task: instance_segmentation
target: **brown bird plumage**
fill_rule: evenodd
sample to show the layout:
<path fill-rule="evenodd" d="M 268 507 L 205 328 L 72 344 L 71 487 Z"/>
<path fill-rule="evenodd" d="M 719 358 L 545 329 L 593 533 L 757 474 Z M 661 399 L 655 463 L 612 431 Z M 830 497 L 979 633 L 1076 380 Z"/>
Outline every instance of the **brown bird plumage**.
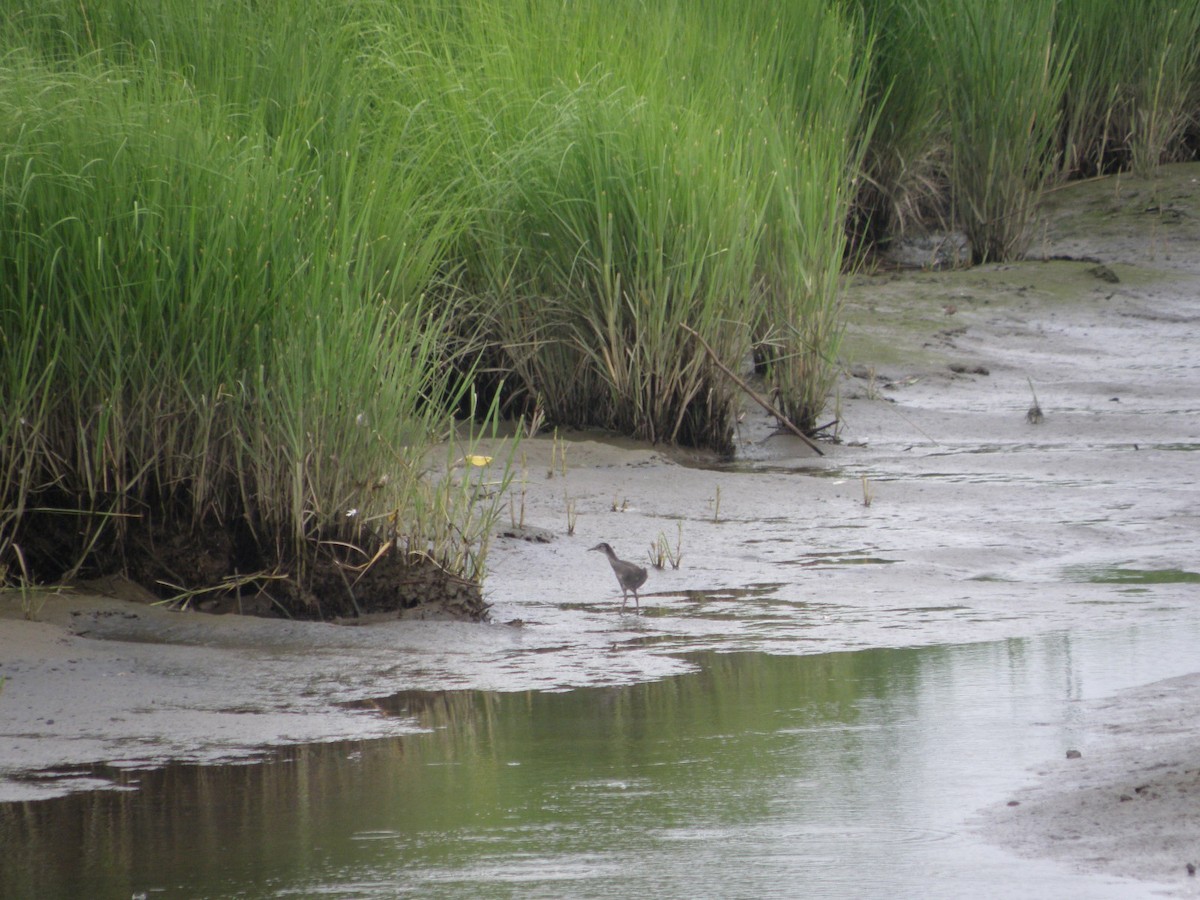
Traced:
<path fill-rule="evenodd" d="M 623 593 L 622 609 L 626 607 L 628 592 L 632 591 L 635 599 L 635 607 L 640 609 L 638 590 L 647 580 L 647 570 L 641 566 L 619 559 L 609 544 L 604 541 L 593 547 L 588 551 L 601 551 L 605 553 L 616 576 Z"/>

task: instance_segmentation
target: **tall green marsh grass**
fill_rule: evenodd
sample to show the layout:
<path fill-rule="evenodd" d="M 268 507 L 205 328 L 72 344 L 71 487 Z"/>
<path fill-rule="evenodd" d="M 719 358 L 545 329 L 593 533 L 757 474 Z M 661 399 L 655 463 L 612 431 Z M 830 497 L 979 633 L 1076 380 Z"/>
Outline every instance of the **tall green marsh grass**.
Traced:
<path fill-rule="evenodd" d="M 911 0 L 854 0 L 847 4 L 861 19 L 871 39 L 867 104 L 874 127 L 866 141 L 861 175 L 852 213 L 853 236 L 866 246 L 883 243 L 934 222 L 947 223 L 945 163 L 948 149 L 946 112 L 936 74 L 939 64 L 922 5 Z"/>
<path fill-rule="evenodd" d="M 1063 176 L 1100 174 L 1131 168 L 1143 174 L 1155 165 L 1187 158 L 1186 136 L 1200 129 L 1200 3 L 1171 0 L 1147 0 L 1134 6 L 1114 0 L 1060 0 L 1060 21 L 1074 23 L 1078 48 L 1068 77 L 1063 134 Z"/>
<path fill-rule="evenodd" d="M 863 230 L 870 240 L 885 240 L 930 224 L 966 231 L 976 261 L 1020 256 L 1038 196 L 1048 181 L 1134 169 L 1144 173 L 1159 163 L 1193 157 L 1200 115 L 1200 3 L 1163 0 L 1134 4 L 1105 0 L 1038 0 L 1009 4 L 970 0 L 848 0 L 876 37 L 869 96 L 876 117 L 857 203 Z"/>
<path fill-rule="evenodd" d="M 238 528 L 257 565 L 291 565 L 301 582 L 321 546 L 379 544 L 407 498 L 423 488 L 427 450 L 451 433 L 446 408 L 465 387 L 446 363 L 451 308 L 428 296 L 456 229 L 423 175 L 438 147 L 408 143 L 387 99 L 374 97 L 368 72 L 352 65 L 361 44 L 358 22 L 300 4 L 264 4 L 277 14 L 262 21 L 236 2 L 197 8 L 166 2 L 153 6 L 164 23 L 196 26 L 176 43 L 149 34 L 108 34 L 112 22 L 135 7 L 119 5 L 77 24 L 73 36 L 98 48 L 75 58 L 17 50 L 0 61 L 0 143 L 4 148 L 0 310 L 6 352 L 0 401 L 8 411 L 0 444 L 0 554 L 41 555 L 42 571 L 75 569 L 93 550 L 124 547 L 127 527 L 147 517 Z M 77 527 L 53 527 L 51 513 L 76 517 Z M 224 54 L 199 66 L 192 62 L 204 48 Z M 464 524 L 434 520 L 433 531 Z"/>
<path fill-rule="evenodd" d="M 475 2 L 444 40 L 457 80 L 446 91 L 460 135 L 479 180 L 479 218 L 464 236 L 461 252 L 468 289 L 476 293 L 486 328 L 495 335 L 499 367 L 518 376 L 529 403 L 540 397 L 550 419 L 563 424 L 609 427 L 653 441 L 678 441 L 730 451 L 737 390 L 725 381 L 680 324 L 696 327 L 723 359 L 737 365 L 756 341 L 770 341 L 773 381 L 795 419 L 811 426 L 830 376 L 836 332 L 836 280 L 844 240 L 842 227 L 855 160 L 854 126 L 861 109 L 861 79 L 854 63 L 851 28 L 820 1 L 780 8 L 731 2 L 581 5 L 544 1 L 523 5 L 520 15 L 488 2 Z"/>
<path fill-rule="evenodd" d="M 948 164 L 950 199 L 958 222 L 970 242 L 975 262 L 1010 259 L 1023 253 L 1027 238 L 1027 228 L 1042 189 L 1057 170 L 1055 144 L 1073 44 L 1073 31 L 1059 26 L 1054 3 L 994 3 L 989 0 L 930 0 L 925 9 L 936 66 L 934 70 L 947 111 L 950 152 Z"/>

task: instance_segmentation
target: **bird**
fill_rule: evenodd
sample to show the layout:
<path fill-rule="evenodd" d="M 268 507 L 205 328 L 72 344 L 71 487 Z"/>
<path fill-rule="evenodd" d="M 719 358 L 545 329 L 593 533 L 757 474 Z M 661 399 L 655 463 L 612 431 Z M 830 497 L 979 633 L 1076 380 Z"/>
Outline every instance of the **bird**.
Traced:
<path fill-rule="evenodd" d="M 640 609 L 638 590 L 646 581 L 648 573 L 646 569 L 633 563 L 619 559 L 609 544 L 605 542 L 601 542 L 588 550 L 605 552 L 623 593 L 622 610 L 626 606 L 628 594 L 631 590 L 635 599 L 635 607 Z"/>

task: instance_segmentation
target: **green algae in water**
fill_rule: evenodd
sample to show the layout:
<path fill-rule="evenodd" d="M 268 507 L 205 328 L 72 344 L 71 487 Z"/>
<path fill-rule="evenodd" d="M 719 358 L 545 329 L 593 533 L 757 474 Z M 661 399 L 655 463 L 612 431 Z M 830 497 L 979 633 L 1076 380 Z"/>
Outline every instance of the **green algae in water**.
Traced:
<path fill-rule="evenodd" d="M 1065 580 L 1077 583 L 1118 584 L 1133 584 L 1144 585 L 1159 584 L 1200 583 L 1200 573 L 1179 569 L 1134 569 L 1115 566 L 1107 567 L 1076 566 L 1065 569 Z"/>

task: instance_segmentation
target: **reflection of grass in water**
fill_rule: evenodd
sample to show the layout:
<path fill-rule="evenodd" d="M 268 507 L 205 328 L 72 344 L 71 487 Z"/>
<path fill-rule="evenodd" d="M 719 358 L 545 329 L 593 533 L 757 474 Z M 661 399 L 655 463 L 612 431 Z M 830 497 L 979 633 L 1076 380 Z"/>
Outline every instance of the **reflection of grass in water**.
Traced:
<path fill-rule="evenodd" d="M 784 582 L 769 582 L 750 585 L 743 587 L 731 587 L 700 590 L 688 589 L 680 592 L 681 596 L 692 601 L 733 601 L 743 599 L 754 599 L 770 595 L 784 587 Z"/>
<path fill-rule="evenodd" d="M 798 565 L 804 567 L 826 567 L 848 565 L 887 565 L 895 563 L 899 560 L 873 556 L 855 555 L 864 551 L 853 551 L 846 555 L 831 556 L 812 554 L 793 560 L 780 560 L 775 564 L 782 565 Z"/>
<path fill-rule="evenodd" d="M 1107 584 L 1155 584 L 1200 583 L 1200 573 L 1177 569 L 1142 570 L 1117 567 L 1098 567 L 1076 566 L 1065 569 L 1066 581 Z"/>

